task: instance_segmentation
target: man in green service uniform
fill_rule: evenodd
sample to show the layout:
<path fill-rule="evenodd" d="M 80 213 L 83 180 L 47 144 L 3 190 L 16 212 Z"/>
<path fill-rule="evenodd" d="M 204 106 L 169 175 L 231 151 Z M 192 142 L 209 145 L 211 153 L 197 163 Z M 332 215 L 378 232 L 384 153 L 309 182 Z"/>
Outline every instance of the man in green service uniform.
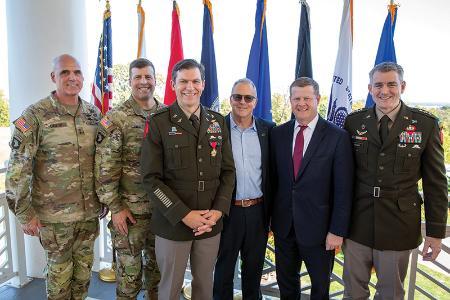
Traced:
<path fill-rule="evenodd" d="M 15 129 L 10 143 L 11 153 L 6 178 L 6 197 L 10 209 L 17 217 L 25 234 L 39 237 L 47 258 L 46 277 L 47 295 L 48 299 L 83 299 L 87 297 L 93 261 L 94 242 L 99 232 L 98 217 L 101 207 L 94 190 L 94 171 L 95 135 L 100 115 L 99 110 L 79 97 L 84 78 L 78 60 L 67 54 L 54 58 L 51 79 L 56 85 L 56 90 L 47 97 L 28 107 L 14 123 Z"/>
<path fill-rule="evenodd" d="M 172 87 L 176 94 L 177 100 L 170 107 L 164 108 L 149 118 L 149 130 L 143 142 L 141 157 L 141 166 L 144 186 L 154 206 L 151 223 L 152 230 L 156 236 L 155 240 L 156 256 L 161 275 L 159 287 L 159 300 L 179 300 L 188 257 L 190 261 L 192 277 L 192 299 L 201 300 L 208 300 L 212 299 L 214 265 L 216 261 L 222 227 L 222 215 L 228 214 L 235 180 L 235 171 L 228 132 L 223 116 L 200 105 L 200 97 L 205 85 L 204 67 L 193 59 L 179 61 L 174 67 L 172 73 Z"/>
<path fill-rule="evenodd" d="M 111 231 L 112 238 L 117 257 L 117 266 L 116 270 L 117 286 L 116 293 L 117 299 L 135 299 L 142 287 L 142 276 L 148 299 L 157 299 L 157 287 L 159 280 L 159 273 L 155 257 L 154 242 L 154 236 L 150 230 L 151 206 L 146 193 L 142 186 L 139 163 L 142 141 L 144 134 L 145 122 L 148 116 L 164 106 L 153 97 L 156 82 L 154 66 L 150 61 L 144 58 L 140 58 L 133 61 L 129 67 L 129 83 L 131 87 L 131 97 L 118 107 L 112 110 L 100 121 L 96 141 L 97 145 L 96 150 L 95 163 L 96 190 L 101 202 L 107 205 L 112 213 L 112 219 L 108 226 Z"/>
<path fill-rule="evenodd" d="M 435 260 L 441 249 L 441 239 L 445 237 L 447 213 L 447 183 L 445 172 L 443 149 L 439 136 L 439 127 L 437 118 L 425 111 L 409 107 L 400 99 L 405 87 L 402 67 L 396 63 L 386 62 L 375 66 L 370 73 L 369 91 L 374 99 L 375 107 L 363 109 L 354 112 L 347 117 L 345 127 L 352 137 L 356 170 L 354 202 L 349 237 L 344 244 L 345 261 L 344 265 L 345 299 L 367 299 L 370 295 L 368 287 L 372 267 L 374 267 L 378 278 L 375 299 L 403 299 L 405 293 L 403 285 L 407 270 L 410 251 L 421 244 L 421 203 L 425 203 L 426 234 L 422 253 L 424 260 Z M 418 192 L 418 182 L 422 178 L 424 201 Z"/>

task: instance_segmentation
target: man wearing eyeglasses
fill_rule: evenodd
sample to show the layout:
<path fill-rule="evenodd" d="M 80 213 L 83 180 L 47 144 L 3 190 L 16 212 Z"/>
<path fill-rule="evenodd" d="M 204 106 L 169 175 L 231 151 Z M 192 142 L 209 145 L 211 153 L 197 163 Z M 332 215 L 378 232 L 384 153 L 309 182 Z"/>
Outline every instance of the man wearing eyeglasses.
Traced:
<path fill-rule="evenodd" d="M 215 269 L 214 280 L 214 299 L 233 299 L 233 281 L 235 265 L 240 251 L 242 262 L 242 290 L 244 299 L 261 299 L 260 283 L 264 261 L 267 240 L 269 228 L 269 208 L 271 202 L 269 172 L 269 139 L 271 130 L 276 124 L 252 116 L 257 102 L 257 94 L 255 85 L 251 80 L 244 78 L 235 82 L 232 88 L 232 94 L 230 98 L 231 112 L 225 119 L 229 129 L 236 170 L 236 187 L 234 191 L 229 215 L 224 217 L 224 227 L 221 238 L 218 258 Z"/>

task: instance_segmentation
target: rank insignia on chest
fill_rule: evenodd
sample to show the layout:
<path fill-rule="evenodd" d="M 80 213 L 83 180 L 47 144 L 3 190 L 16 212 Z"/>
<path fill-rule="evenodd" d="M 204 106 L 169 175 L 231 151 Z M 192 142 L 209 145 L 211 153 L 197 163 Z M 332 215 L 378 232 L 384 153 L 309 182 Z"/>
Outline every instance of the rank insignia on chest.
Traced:
<path fill-rule="evenodd" d="M 418 144 L 422 142 L 422 132 L 412 131 L 402 131 L 399 136 L 400 142 L 401 143 L 412 144 L 410 143 Z"/>
<path fill-rule="evenodd" d="M 207 133 L 214 133 L 218 134 L 216 133 L 221 133 L 221 129 L 219 123 L 215 121 L 213 122 L 209 125 L 209 126 L 207 130 Z"/>
<path fill-rule="evenodd" d="M 27 132 L 31 127 L 26 121 L 23 117 L 20 117 L 15 123 L 16 127 L 23 133 Z"/>
<path fill-rule="evenodd" d="M 112 126 L 111 120 L 110 122 L 105 116 L 100 122 L 101 126 L 105 128 L 107 130 L 108 128 Z"/>
<path fill-rule="evenodd" d="M 178 132 L 176 127 L 174 126 L 172 127 L 171 128 L 171 132 L 170 130 L 168 134 L 171 135 L 181 135 L 182 133 L 183 132 Z"/>

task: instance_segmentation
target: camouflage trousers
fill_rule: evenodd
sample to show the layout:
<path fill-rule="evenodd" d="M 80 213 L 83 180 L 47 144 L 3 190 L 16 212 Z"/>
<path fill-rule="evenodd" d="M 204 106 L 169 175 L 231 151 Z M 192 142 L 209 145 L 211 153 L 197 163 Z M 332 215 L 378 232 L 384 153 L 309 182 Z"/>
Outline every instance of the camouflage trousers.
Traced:
<path fill-rule="evenodd" d="M 111 220 L 108 225 L 111 232 L 114 247 L 116 250 L 116 269 L 117 289 L 116 291 L 117 299 L 136 299 L 137 295 L 141 289 L 143 283 L 146 290 L 156 292 L 160 278 L 160 274 L 157 266 L 155 254 L 155 238 L 150 229 L 150 215 L 134 215 L 137 222 L 132 225 L 128 225 L 128 235 L 124 236 L 115 231 Z"/>
<path fill-rule="evenodd" d="M 47 259 L 47 265 L 44 273 L 46 277 L 47 298 L 51 300 L 56 299 L 84 299 L 87 297 L 91 274 L 91 270 L 94 256 L 93 252 L 95 240 L 99 233 L 99 227 L 98 218 L 87 221 L 60 223 L 43 223 L 44 227 L 40 229 L 40 241 L 45 251 Z"/>

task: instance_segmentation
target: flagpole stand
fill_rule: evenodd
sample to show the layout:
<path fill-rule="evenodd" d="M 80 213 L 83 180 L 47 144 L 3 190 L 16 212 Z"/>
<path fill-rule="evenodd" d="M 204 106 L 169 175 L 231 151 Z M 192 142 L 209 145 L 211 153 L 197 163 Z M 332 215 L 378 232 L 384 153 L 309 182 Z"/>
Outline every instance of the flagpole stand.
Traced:
<path fill-rule="evenodd" d="M 113 258 L 111 268 L 104 268 L 99 271 L 99 279 L 105 282 L 115 282 L 116 280 L 115 269 L 116 271 L 116 257 L 115 248 L 113 248 L 113 254 L 112 252 Z"/>

